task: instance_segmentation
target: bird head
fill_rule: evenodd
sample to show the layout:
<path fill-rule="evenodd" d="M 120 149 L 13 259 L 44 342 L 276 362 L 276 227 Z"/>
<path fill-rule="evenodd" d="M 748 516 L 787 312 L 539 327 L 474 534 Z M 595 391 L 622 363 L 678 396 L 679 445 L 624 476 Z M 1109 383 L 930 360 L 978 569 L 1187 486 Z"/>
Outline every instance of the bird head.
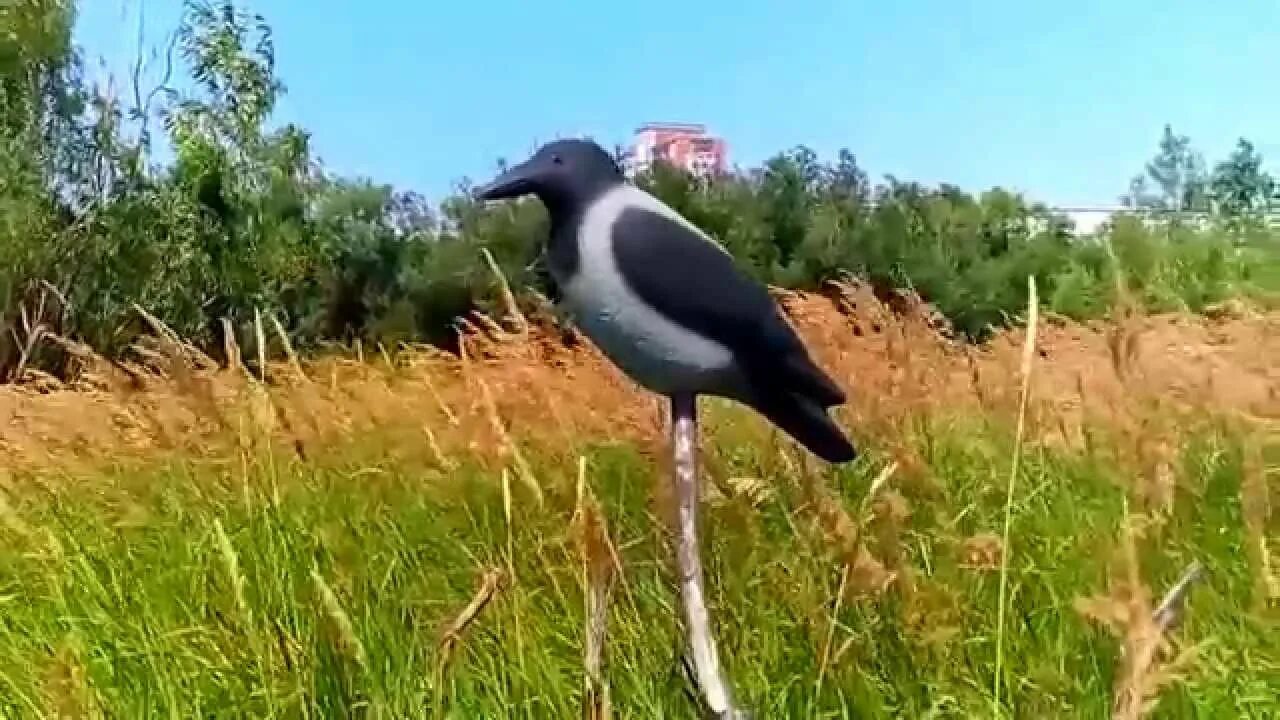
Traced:
<path fill-rule="evenodd" d="M 526 161 L 508 169 L 488 184 L 476 189 L 475 196 L 482 200 L 506 199 L 531 194 L 537 195 L 550 209 L 562 208 L 585 204 L 600 193 L 624 180 L 622 171 L 609 153 L 591 140 L 566 139 L 552 142 L 543 146 Z"/>

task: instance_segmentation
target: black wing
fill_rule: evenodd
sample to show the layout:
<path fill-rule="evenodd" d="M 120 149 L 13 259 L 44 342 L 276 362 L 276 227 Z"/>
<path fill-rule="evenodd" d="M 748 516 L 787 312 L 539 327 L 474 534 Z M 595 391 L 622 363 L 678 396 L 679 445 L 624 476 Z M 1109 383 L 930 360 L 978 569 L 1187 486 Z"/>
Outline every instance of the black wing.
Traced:
<path fill-rule="evenodd" d="M 659 312 L 692 331 L 723 344 L 733 352 L 738 363 L 752 376 L 777 389 L 798 392 L 827 407 L 845 402 L 844 393 L 812 361 L 799 338 L 783 318 L 767 289 L 736 266 L 729 254 L 671 218 L 640 208 L 628 208 L 619 216 L 612 229 L 612 248 L 620 274 L 635 293 Z"/>

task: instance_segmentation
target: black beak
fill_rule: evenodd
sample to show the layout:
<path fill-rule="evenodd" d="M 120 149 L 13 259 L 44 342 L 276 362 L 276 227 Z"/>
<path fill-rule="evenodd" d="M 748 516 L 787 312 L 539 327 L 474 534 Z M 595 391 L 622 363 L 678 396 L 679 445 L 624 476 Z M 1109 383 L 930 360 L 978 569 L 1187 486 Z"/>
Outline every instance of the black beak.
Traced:
<path fill-rule="evenodd" d="M 472 192 L 478 200 L 496 200 L 516 197 L 533 192 L 533 170 L 527 162 L 509 169 L 487 184 L 477 188 Z"/>

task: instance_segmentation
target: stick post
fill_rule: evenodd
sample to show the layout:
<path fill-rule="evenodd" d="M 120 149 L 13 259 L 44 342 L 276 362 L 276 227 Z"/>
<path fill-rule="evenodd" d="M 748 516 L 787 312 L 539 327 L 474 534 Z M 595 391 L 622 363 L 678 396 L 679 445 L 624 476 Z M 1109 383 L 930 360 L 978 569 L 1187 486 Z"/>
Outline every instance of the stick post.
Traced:
<path fill-rule="evenodd" d="M 705 588 L 699 550 L 697 515 L 699 496 L 696 458 L 697 434 L 696 395 L 682 394 L 671 397 L 672 429 L 672 444 L 674 460 L 674 479 L 677 503 L 677 558 L 686 632 L 695 676 L 700 693 L 713 718 L 728 720 L 747 717 L 735 709 L 728 686 L 722 674 L 714 640 L 711 633 L 709 615 L 705 602 Z"/>

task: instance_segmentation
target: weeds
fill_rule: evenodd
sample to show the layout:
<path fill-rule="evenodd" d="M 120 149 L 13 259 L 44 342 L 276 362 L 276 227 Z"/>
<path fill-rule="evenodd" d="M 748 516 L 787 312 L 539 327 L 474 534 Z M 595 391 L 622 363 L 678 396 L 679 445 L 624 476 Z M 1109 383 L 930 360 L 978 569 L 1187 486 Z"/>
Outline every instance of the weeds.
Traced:
<path fill-rule="evenodd" d="M 104 444 L 75 467 L 13 463 L 0 512 L 0 589 L 6 621 L 0 637 L 0 714 L 16 717 L 240 714 L 257 717 L 694 717 L 673 664 L 677 624 L 673 578 L 655 516 L 656 469 L 646 449 L 663 434 L 646 399 L 619 381 L 593 353 L 548 344 L 533 316 L 521 347 L 473 346 L 465 363 L 403 351 L 377 368 L 340 359 L 263 362 L 252 376 L 239 369 L 239 349 L 224 368 L 209 367 L 178 341 L 155 343 L 148 388 L 21 396 L 22 419 L 2 431 L 5 442 L 34 449 L 32 421 L 121 403 L 142 433 L 162 432 L 181 444 L 128 461 Z M 1147 318 L 1142 343 L 1120 355 L 1126 369 L 1119 387 L 1108 340 L 1050 324 L 967 354 L 887 312 L 855 287 L 841 288 L 845 306 L 799 295 L 784 304 L 824 361 L 855 390 L 847 412 L 867 459 L 834 473 L 812 467 L 747 412 L 722 402 L 707 404 L 707 574 L 729 672 L 744 703 L 771 717 L 973 717 L 1000 705 L 1026 717 L 1263 717 L 1278 710 L 1270 680 L 1280 669 L 1280 652 L 1265 602 L 1273 581 L 1272 437 L 1256 422 L 1215 420 L 1233 402 L 1229 387 L 1178 396 L 1181 402 L 1210 402 L 1196 415 L 1148 399 L 1166 392 L 1174 373 L 1159 366 L 1162 329 Z M 1192 559 L 1210 569 L 1174 624 L 1165 623 L 1150 587 L 1172 587 Z M 564 408 L 608 406 L 610 418 L 580 413 L 576 437 L 545 426 L 548 399 Z M 895 341 L 821 334 L 835 322 L 873 322 Z M 1036 396 L 1024 401 L 1021 366 L 1030 345 L 1037 367 Z M 1151 519 L 1129 544 L 1123 531 L 1131 504 Z M 179 418 L 202 434 L 161 427 Z M 540 505 L 526 477 L 545 489 Z M 1032 422 L 1052 411 L 1060 423 Z"/>
<path fill-rule="evenodd" d="M 470 461 L 447 477 L 384 456 L 378 441 L 371 447 L 344 446 L 302 462 L 278 457 L 280 501 L 268 510 L 234 501 L 240 491 L 219 481 L 219 463 L 196 460 L 142 474 L 133 471 L 38 494 L 23 491 L 17 511 L 31 528 L 49 528 L 67 549 L 61 560 L 22 552 L 29 542 L 9 535 L 0 579 L 6 596 L 6 632 L 0 634 L 0 676 L 9 688 L 0 707 L 7 716 L 35 716 L 19 699 L 43 692 L 37 656 L 73 629 L 82 645 L 83 684 L 112 715 L 240 713 L 264 718 L 350 712 L 376 701 L 393 717 L 565 717 L 611 707 L 615 716 L 693 717 L 679 683 L 668 682 L 676 633 L 674 597 L 662 541 L 653 533 L 645 487 L 654 470 L 630 449 L 594 450 L 590 460 L 602 502 L 597 510 L 551 500 L 543 513 L 503 491 L 504 483 Z M 732 675 L 744 701 L 776 717 L 838 715 L 968 717 L 990 708 L 999 597 L 992 573 L 966 561 L 964 538 L 1000 525 L 1004 495 L 982 487 L 1006 462 L 974 452 L 972 440 L 1000 436 L 974 428 L 934 435 L 925 465 L 945 479 L 940 498 L 911 497 L 912 513 L 898 521 L 896 566 L 891 571 L 862 543 L 843 561 L 835 535 L 795 533 L 810 510 L 784 502 L 710 507 L 709 579 Z M 1105 535 L 1123 519 L 1124 491 L 1089 455 L 1049 450 L 1028 456 L 1024 478 L 1050 473 L 1062 481 L 1019 495 L 1014 555 L 980 557 L 1009 567 L 1004 663 L 1009 683 L 1001 701 L 1035 717 L 1087 717 L 1107 715 L 1127 673 L 1108 637 L 1096 635 L 1071 610 L 1077 595 L 1093 595 L 1108 575 Z M 1181 683 L 1161 684 L 1163 716 L 1258 716 L 1275 710 L 1274 699 L 1241 691 L 1251 684 L 1262 689 L 1280 664 L 1274 634 L 1239 618 L 1255 569 L 1224 574 L 1193 595 L 1178 633 L 1193 645 L 1212 639 L 1213 645 L 1175 668 Z M 1240 470 L 1211 437 L 1186 445 L 1180 461 L 1205 468 L 1206 477 L 1184 479 L 1185 492 L 1205 493 L 1219 508 L 1165 528 L 1158 548 L 1135 542 L 1134 551 L 1154 582 L 1166 558 L 1194 550 L 1212 567 L 1238 566 L 1248 533 L 1242 525 L 1222 525 L 1229 543 L 1202 547 L 1196 524 L 1219 528 L 1233 501 L 1213 487 Z M 855 509 L 878 472 L 860 467 L 836 478 L 829 501 Z M 145 523 L 116 531 L 101 518 L 125 500 L 148 509 Z M 190 527 L 225 527 L 209 554 L 192 552 Z M 270 462 L 254 457 L 248 481 L 257 493 L 270 487 Z M 204 577 L 215 579 L 233 616 L 219 620 Z M 620 564 L 629 589 L 610 602 L 608 579 Z M 887 535 L 852 522 L 884 558 Z M 565 537 L 582 537 L 578 553 L 557 550 Z M 767 481 L 784 486 L 792 479 L 770 474 Z M 957 508 L 973 507 L 956 523 Z"/>

